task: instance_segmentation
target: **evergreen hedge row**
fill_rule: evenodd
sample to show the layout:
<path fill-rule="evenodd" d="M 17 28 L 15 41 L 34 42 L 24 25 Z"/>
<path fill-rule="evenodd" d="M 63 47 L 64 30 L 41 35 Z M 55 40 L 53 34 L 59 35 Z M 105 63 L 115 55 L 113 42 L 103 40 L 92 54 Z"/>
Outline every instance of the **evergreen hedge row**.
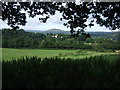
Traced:
<path fill-rule="evenodd" d="M 94 56 L 96 57 L 92 57 L 83 59 L 74 59 L 66 58 L 68 59 L 63 58 L 63 59 L 57 57 L 51 58 L 45 58 L 42 60 L 41 58 L 33 57 L 29 57 L 21 58 L 17 60 L 8 61 L 4 61 L 2 62 L 3 70 L 3 81 L 2 79 L 3 85 L 3 89 L 10 88 L 120 88 L 120 59 L 118 58 L 112 58 L 114 59 L 110 62 L 105 56 Z M 116 55 L 115 55 L 114 57 L 120 57 Z"/>

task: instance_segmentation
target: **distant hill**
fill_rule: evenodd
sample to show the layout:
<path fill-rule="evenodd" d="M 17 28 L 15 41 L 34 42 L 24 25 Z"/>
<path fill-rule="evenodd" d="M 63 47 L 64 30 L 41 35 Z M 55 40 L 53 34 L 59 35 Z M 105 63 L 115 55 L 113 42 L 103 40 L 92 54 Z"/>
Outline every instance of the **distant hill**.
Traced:
<path fill-rule="evenodd" d="M 58 33 L 61 34 L 59 33 L 64 34 L 70 34 L 70 32 L 69 31 L 65 31 L 60 29 L 50 29 L 43 32 L 46 33 L 51 33 L 56 34 Z"/>
<path fill-rule="evenodd" d="M 48 33 L 59 34 L 70 34 L 70 32 L 69 31 L 65 31 L 60 29 L 50 29 L 45 31 L 35 30 L 25 30 L 28 32 L 34 32 L 46 34 Z"/>
<path fill-rule="evenodd" d="M 92 36 L 90 37 L 101 37 L 115 39 L 119 39 L 120 41 L 120 32 L 85 32 L 88 33 Z M 50 29 L 45 31 L 35 30 L 25 30 L 28 32 L 33 32 L 46 34 L 49 33 L 58 34 L 56 33 L 61 34 L 59 33 L 64 34 L 65 34 L 69 35 L 70 33 L 70 31 L 66 31 L 59 29 Z"/>
<path fill-rule="evenodd" d="M 120 32 L 89 32 L 92 37 L 99 37 L 112 38 L 119 38 L 120 36 Z"/>

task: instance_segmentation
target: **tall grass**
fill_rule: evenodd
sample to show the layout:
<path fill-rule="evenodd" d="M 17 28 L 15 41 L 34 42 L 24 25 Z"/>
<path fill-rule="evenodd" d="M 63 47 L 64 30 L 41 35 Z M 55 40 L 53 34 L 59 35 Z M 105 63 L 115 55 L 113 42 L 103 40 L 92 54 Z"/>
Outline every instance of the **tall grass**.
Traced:
<path fill-rule="evenodd" d="M 2 62 L 3 66 L 3 89 L 8 88 L 45 88 L 43 87 L 50 88 L 120 88 L 120 62 L 119 58 L 120 56 L 116 55 L 109 55 L 107 56 L 98 56 L 82 59 L 60 58 L 56 57 L 52 58 L 48 58 L 40 59 L 42 58 L 32 57 L 20 58 L 19 60 L 5 61 Z M 111 60 L 113 61 L 109 61 L 109 57 L 118 57 Z"/>

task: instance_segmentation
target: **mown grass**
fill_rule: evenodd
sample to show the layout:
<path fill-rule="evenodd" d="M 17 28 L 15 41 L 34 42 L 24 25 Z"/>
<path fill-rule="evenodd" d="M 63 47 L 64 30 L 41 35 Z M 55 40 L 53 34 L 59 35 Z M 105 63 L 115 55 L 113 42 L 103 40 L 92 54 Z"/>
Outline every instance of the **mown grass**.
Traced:
<path fill-rule="evenodd" d="M 98 55 L 113 54 L 115 54 L 115 52 L 99 52 L 95 51 L 81 50 L 54 50 L 40 49 L 18 49 L 6 48 L 2 48 L 2 59 L 5 60 L 10 60 L 19 58 L 23 57 L 28 56 L 28 57 L 35 56 L 43 58 L 48 57 L 52 57 L 57 56 L 63 58 L 84 58 Z"/>
<path fill-rule="evenodd" d="M 62 54 L 66 53 L 70 52 L 68 53 L 73 53 L 77 50 L 53 50 L 39 49 L 17 49 L 3 48 L 2 51 L 2 58 L 5 60 L 17 59 L 18 58 L 28 56 L 28 57 L 35 56 L 43 58 L 46 57 L 51 57 L 56 56 L 60 53 L 64 53 Z"/>

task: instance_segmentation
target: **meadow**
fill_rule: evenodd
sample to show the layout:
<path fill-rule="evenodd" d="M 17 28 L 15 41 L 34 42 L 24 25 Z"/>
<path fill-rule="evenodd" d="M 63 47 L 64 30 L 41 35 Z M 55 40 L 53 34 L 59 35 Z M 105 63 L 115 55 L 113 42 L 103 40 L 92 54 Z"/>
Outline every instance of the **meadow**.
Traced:
<path fill-rule="evenodd" d="M 67 53 L 73 53 L 77 50 L 54 50 L 40 49 L 14 49 L 6 48 L 2 48 L 2 58 L 5 60 L 9 60 L 19 58 L 28 56 L 29 57 L 35 56 L 43 58 L 45 57 L 49 57 L 58 56 L 59 53 L 64 53 L 62 54 Z"/>
<path fill-rule="evenodd" d="M 2 48 L 2 59 L 5 60 L 19 59 L 18 58 L 29 56 L 28 57 L 36 56 L 42 58 L 49 57 L 53 57 L 57 56 L 63 58 L 83 58 L 99 55 L 113 54 L 117 54 L 114 52 L 101 52 L 86 50 L 59 50 L 45 49 L 18 49 L 6 48 Z"/>

